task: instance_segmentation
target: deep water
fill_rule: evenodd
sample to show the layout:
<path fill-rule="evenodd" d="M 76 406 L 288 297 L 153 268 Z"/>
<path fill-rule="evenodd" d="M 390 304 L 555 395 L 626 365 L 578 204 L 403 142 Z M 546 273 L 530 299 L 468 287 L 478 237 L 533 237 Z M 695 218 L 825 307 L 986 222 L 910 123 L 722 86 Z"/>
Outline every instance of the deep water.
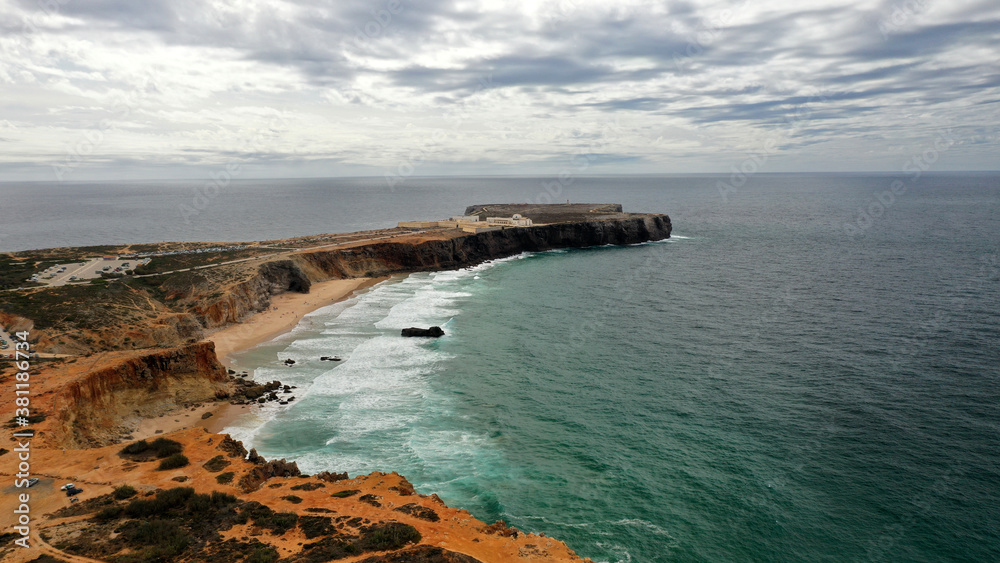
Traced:
<path fill-rule="evenodd" d="M 622 202 L 628 210 L 667 212 L 673 220 L 675 237 L 662 243 L 526 254 L 464 270 L 399 277 L 309 316 L 293 333 L 238 357 L 239 366 L 253 368 L 257 379 L 297 384 L 297 401 L 287 406 L 270 406 L 231 430 L 267 456 L 294 458 L 305 471 L 398 471 L 424 493 L 433 493 L 489 522 L 502 517 L 516 527 L 562 539 L 581 555 L 604 561 L 998 561 L 1000 548 L 1000 177 L 985 175 L 904 177 L 906 191 L 887 200 L 893 176 L 758 176 L 723 200 L 716 186 L 721 177 L 579 178 L 558 195 L 563 199 Z M 395 218 L 454 214 L 475 202 L 535 200 L 543 179 L 414 180 L 391 200 L 356 193 L 358 210 L 388 205 Z M 436 340 L 400 338 L 400 327 L 442 325 L 448 335 Z M 222 240 L 268 239 L 276 230 L 240 230 L 228 222 Z M 305 220 L 287 229 L 345 230 Z M 319 355 L 342 355 L 340 364 L 318 361 Z M 289 356 L 299 362 L 289 369 L 278 362 Z M 289 195 L 287 206 L 308 205 Z"/>

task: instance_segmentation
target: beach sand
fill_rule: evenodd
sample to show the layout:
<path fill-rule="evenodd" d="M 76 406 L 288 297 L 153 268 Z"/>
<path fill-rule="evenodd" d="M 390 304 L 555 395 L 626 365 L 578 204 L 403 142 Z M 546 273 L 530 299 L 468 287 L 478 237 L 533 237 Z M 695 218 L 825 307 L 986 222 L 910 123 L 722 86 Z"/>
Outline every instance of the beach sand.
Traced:
<path fill-rule="evenodd" d="M 389 278 L 359 278 L 339 280 L 330 280 L 313 284 L 307 294 L 289 292 L 275 296 L 267 310 L 258 313 L 241 323 L 224 328 L 208 335 L 207 339 L 215 342 L 217 358 L 224 364 L 228 364 L 230 355 L 245 350 L 272 339 L 293 329 L 305 315 L 320 308 L 350 297 L 355 291 L 369 287 Z"/>
<path fill-rule="evenodd" d="M 293 329 L 306 315 L 320 308 L 348 298 L 358 291 L 390 278 L 378 277 L 326 281 L 312 284 L 309 294 L 293 293 L 283 293 L 272 298 L 270 307 L 239 324 L 226 327 L 208 335 L 206 339 L 215 342 L 217 356 L 223 365 L 230 365 L 229 356 L 270 340 Z M 232 405 L 226 402 L 203 405 L 193 410 L 189 407 L 169 412 L 161 416 L 141 421 L 139 428 L 132 434 L 135 439 L 143 439 L 193 426 L 203 427 L 212 432 L 220 432 L 239 416 L 254 412 L 257 407 L 250 405 Z M 206 411 L 213 415 L 205 420 L 201 418 Z"/>

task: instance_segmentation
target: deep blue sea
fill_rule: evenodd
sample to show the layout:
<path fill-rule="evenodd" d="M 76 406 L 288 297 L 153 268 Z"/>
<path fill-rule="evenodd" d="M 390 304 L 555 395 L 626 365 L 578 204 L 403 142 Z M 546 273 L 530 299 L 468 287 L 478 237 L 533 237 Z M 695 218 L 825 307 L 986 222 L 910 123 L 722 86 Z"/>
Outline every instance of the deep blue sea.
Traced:
<path fill-rule="evenodd" d="M 159 183 L 96 185 L 0 184 L 0 249 L 169 240 L 242 241 L 390 226 L 398 220 L 453 216 L 472 203 L 542 201 L 621 202 L 628 211 L 665 212 L 673 219 L 672 239 L 643 245 L 525 254 L 463 270 L 397 277 L 310 315 L 292 332 L 235 359 L 259 380 L 277 379 L 298 386 L 294 404 L 268 407 L 230 429 L 266 456 L 295 459 L 304 471 L 400 471 L 424 494 L 433 493 L 489 522 L 502 518 L 516 527 L 556 537 L 595 561 L 1000 561 L 1000 175 L 758 175 L 735 190 L 718 190 L 726 176 L 580 177 L 550 196 L 542 186 L 552 178 L 413 178 L 391 192 L 381 179 L 257 181 L 232 184 L 187 222 L 178 210 L 200 183 Z M 399 338 L 400 327 L 436 325 L 447 335 L 433 341 Z M 317 360 L 332 353 L 345 358 L 339 365 Z M 295 368 L 279 365 L 283 358 L 296 358 Z"/>

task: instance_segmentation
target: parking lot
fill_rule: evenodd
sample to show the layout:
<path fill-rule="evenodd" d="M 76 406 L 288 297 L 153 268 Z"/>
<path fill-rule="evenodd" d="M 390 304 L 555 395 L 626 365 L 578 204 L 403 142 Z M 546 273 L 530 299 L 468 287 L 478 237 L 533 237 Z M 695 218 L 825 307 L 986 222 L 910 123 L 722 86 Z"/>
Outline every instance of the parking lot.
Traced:
<path fill-rule="evenodd" d="M 140 264 L 148 262 L 148 258 L 143 260 L 127 259 L 116 259 L 95 258 L 87 261 L 55 265 L 40 273 L 32 280 L 50 286 L 61 286 L 69 283 L 84 282 L 101 277 L 101 273 L 122 273 L 126 270 L 135 268 Z"/>

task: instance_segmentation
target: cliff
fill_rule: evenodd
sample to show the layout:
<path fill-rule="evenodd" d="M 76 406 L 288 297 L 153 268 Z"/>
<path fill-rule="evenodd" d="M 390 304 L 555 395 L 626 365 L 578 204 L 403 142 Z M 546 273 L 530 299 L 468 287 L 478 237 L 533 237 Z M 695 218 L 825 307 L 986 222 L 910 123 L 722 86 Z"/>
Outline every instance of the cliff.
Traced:
<path fill-rule="evenodd" d="M 550 224 L 524 228 L 514 228 L 414 243 L 385 243 L 325 251 L 304 252 L 293 256 L 295 262 L 319 271 L 328 278 L 379 276 L 405 272 L 454 269 L 477 264 L 488 260 L 501 258 L 527 251 L 534 252 L 563 248 L 579 248 L 591 246 L 632 244 L 669 238 L 671 230 L 670 219 L 665 215 L 641 215 L 619 219 Z"/>
<path fill-rule="evenodd" d="M 601 213 L 591 220 L 563 222 L 471 234 L 455 230 L 437 232 L 427 236 L 399 242 L 371 242 L 325 250 L 308 250 L 289 254 L 285 259 L 265 262 L 243 280 L 207 298 L 198 295 L 217 288 L 204 288 L 176 292 L 172 295 L 191 302 L 187 310 L 208 330 L 238 323 L 269 306 L 272 296 L 288 291 L 308 293 L 312 283 L 333 279 L 374 277 L 411 272 L 456 269 L 528 251 L 535 252 L 563 248 L 633 244 L 670 238 L 671 224 L 668 216 L 657 214 L 622 214 L 619 206 L 603 206 L 594 208 Z M 579 210 L 573 205 L 574 218 Z"/>
<path fill-rule="evenodd" d="M 91 447 L 113 443 L 131 431 L 141 418 L 153 417 L 189 404 L 215 399 L 226 394 L 226 370 L 216 359 L 213 342 L 198 342 L 174 348 L 136 354 L 104 362 L 59 386 L 53 395 L 51 412 L 55 416 L 48 430 L 55 445 L 72 448 Z M 58 373 L 49 377 L 61 380 Z"/>
<path fill-rule="evenodd" d="M 312 281 L 292 260 L 280 260 L 264 263 L 258 267 L 257 274 L 231 288 L 219 299 L 206 303 L 197 303 L 191 310 L 201 321 L 204 327 L 209 329 L 240 322 L 253 313 L 261 311 L 269 305 L 271 296 L 288 291 L 308 293 Z"/>

